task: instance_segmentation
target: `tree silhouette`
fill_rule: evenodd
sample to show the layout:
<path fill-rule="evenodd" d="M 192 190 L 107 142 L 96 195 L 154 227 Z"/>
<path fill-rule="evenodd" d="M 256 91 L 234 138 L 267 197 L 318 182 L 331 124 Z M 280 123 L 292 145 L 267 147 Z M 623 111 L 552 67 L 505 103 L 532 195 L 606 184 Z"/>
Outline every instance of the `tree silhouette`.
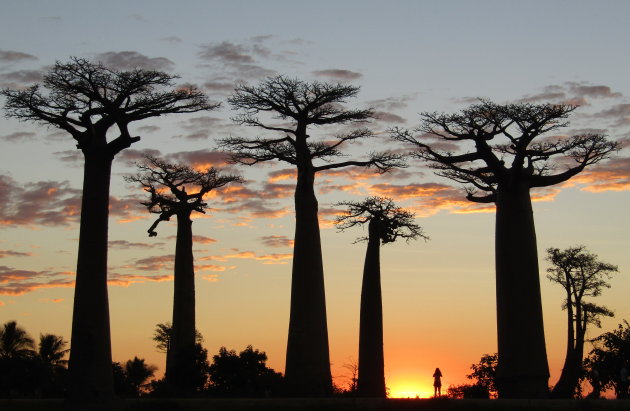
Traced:
<path fill-rule="evenodd" d="M 164 353 L 168 355 L 170 348 L 170 343 L 172 330 L 172 326 L 170 322 L 164 323 L 157 323 L 152 340 L 156 342 L 156 347 L 159 352 Z M 197 330 L 195 330 L 195 342 L 200 345 L 204 340 L 202 334 Z"/>
<path fill-rule="evenodd" d="M 38 355 L 42 362 L 48 367 L 54 368 L 55 367 L 65 367 L 68 361 L 63 358 L 71 351 L 66 349 L 67 343 L 63 338 L 63 337 L 52 334 L 40 334 L 40 338 L 38 348 Z"/>
<path fill-rule="evenodd" d="M 16 321 L 9 321 L 4 324 L 0 330 L 0 359 L 27 358 L 34 356 L 34 341 L 25 330 L 18 326 Z"/>
<path fill-rule="evenodd" d="M 177 219 L 177 229 L 174 274 L 174 294 L 172 328 L 169 335 L 166 370 L 166 382 L 181 390 L 182 394 L 194 391 L 195 383 L 191 379 L 195 365 L 195 345 L 196 341 L 194 267 L 192 225 L 191 214 L 195 212 L 204 213 L 207 205 L 203 198 L 213 190 L 235 182 L 242 182 L 242 178 L 235 175 L 222 174 L 216 169 L 211 167 L 203 171 L 198 171 L 184 165 L 171 164 L 151 156 L 146 156 L 146 163 L 137 165 L 141 173 L 124 178 L 129 182 L 139 182 L 150 195 L 150 201 L 141 203 L 151 212 L 160 215 L 148 230 L 149 236 L 157 236 L 155 229 L 161 221 L 169 221 L 174 215 Z"/>
<path fill-rule="evenodd" d="M 333 136 L 324 141 L 316 141 L 308 134 L 310 127 L 337 125 L 352 125 L 364 122 L 372 117 L 372 110 L 346 110 L 341 104 L 358 93 L 358 87 L 348 85 L 313 82 L 306 82 L 277 75 L 264 81 L 258 86 L 238 85 L 228 101 L 234 109 L 241 110 L 235 121 L 240 124 L 280 133 L 285 136 L 274 138 L 248 138 L 233 137 L 222 139 L 220 146 L 230 151 L 232 162 L 249 165 L 272 160 L 287 162 L 297 168 L 297 180 L 294 199 L 296 223 L 292 274 L 290 315 L 285 374 L 289 391 L 294 395 L 329 395 L 332 390 L 329 355 L 322 256 L 318 217 L 318 204 L 314 190 L 315 176 L 317 172 L 351 166 L 373 167 L 382 172 L 401 164 L 399 156 L 386 153 L 373 153 L 366 161 L 352 160 L 334 162 L 343 156 L 342 146 L 372 136 L 369 130 L 362 128 Z M 260 112 L 272 114 L 276 122 L 259 118 Z"/>
<path fill-rule="evenodd" d="M 133 395 L 137 397 L 141 394 L 143 388 L 147 386 L 147 380 L 152 377 L 157 369 L 155 366 L 146 364 L 144 359 L 140 359 L 135 356 L 132 360 L 128 360 L 125 364 L 124 369 L 127 381 L 133 388 Z"/>
<path fill-rule="evenodd" d="M 427 161 L 440 175 L 465 185 L 468 193 L 467 200 L 479 203 L 495 203 L 496 209 L 495 255 L 497 298 L 497 327 L 499 360 L 497 374 L 498 391 L 501 398 L 544 397 L 548 395 L 548 381 L 549 375 L 544 335 L 535 229 L 529 189 L 558 184 L 571 178 L 589 166 L 606 158 L 619 146 L 602 135 L 590 134 L 555 139 L 542 137 L 567 125 L 565 120 L 577 106 L 544 104 L 510 104 L 500 105 L 483 100 L 457 114 L 421 113 L 423 122 L 415 131 L 424 134 L 416 138 L 411 131 L 396 128 L 392 130 L 392 138 L 412 145 L 416 150 L 411 154 L 422 161 Z M 460 155 L 439 148 L 445 144 L 473 149 Z M 563 170 L 555 172 L 558 167 L 567 167 Z"/>
<path fill-rule="evenodd" d="M 589 323 L 601 328 L 600 318 L 604 316 L 611 317 L 615 315 L 606 307 L 587 302 L 584 298 L 600 296 L 603 288 L 610 288 L 608 281 L 614 272 L 619 271 L 616 266 L 598 260 L 596 255 L 588 252 L 584 246 L 577 246 L 561 250 L 557 248 L 547 248 L 547 259 L 552 265 L 547 271 L 549 280 L 560 285 L 564 288 L 566 295 L 562 308 L 567 310 L 567 347 L 564 365 L 559 379 L 552 391 L 552 396 L 559 398 L 573 398 L 579 383 L 579 379 L 582 373 L 582 364 L 584 349 L 585 336 Z"/>
<path fill-rule="evenodd" d="M 471 364 L 472 373 L 467 375 L 466 378 L 476 380 L 475 385 L 483 387 L 486 392 L 488 397 L 491 395 L 496 396 L 497 389 L 496 384 L 496 374 L 498 358 L 498 353 L 493 354 L 483 354 L 478 364 Z"/>
<path fill-rule="evenodd" d="M 214 396 L 225 397 L 260 397 L 269 396 L 279 390 L 283 375 L 266 366 L 267 354 L 249 346 L 238 354 L 233 350 L 227 350 L 226 347 L 221 347 L 218 354 L 213 356 L 213 361 L 208 370 L 210 380 L 209 393 Z"/>
<path fill-rule="evenodd" d="M 586 377 L 594 388 L 597 387 L 597 392 L 596 399 L 599 395 L 599 389 L 614 389 L 618 398 L 628 398 L 628 387 L 627 373 L 630 368 L 630 324 L 625 319 L 613 330 L 605 333 L 591 340 L 594 346 L 588 357 L 584 362 L 584 366 L 586 371 Z M 626 381 L 621 381 L 621 372 L 624 367 L 626 370 Z"/>
<path fill-rule="evenodd" d="M 423 233 L 421 227 L 414 223 L 414 214 L 396 206 L 391 198 L 370 197 L 361 202 L 341 202 L 336 205 L 347 207 L 343 215 L 337 217 L 335 223 L 340 231 L 359 225 L 368 224 L 368 237 L 360 238 L 356 241 L 368 241 L 364 265 L 361 298 L 359 352 L 357 390 L 358 395 L 362 397 L 386 397 L 386 390 L 384 368 L 383 339 L 383 323 L 380 272 L 380 244 L 394 243 L 399 237 L 408 240 L 420 238 L 429 239 Z"/>
<path fill-rule="evenodd" d="M 188 113 L 214 109 L 219 105 L 209 103 L 203 93 L 193 87 L 163 89 L 172 86 L 177 77 L 160 71 L 136 69 L 129 71 L 118 71 L 84 59 L 73 58 L 67 63 L 57 62 L 45 75 L 42 84 L 21 90 L 4 89 L 1 93 L 6 99 L 4 108 L 6 115 L 20 120 L 46 124 L 60 129 L 71 135 L 84 155 L 84 176 L 71 343 L 69 398 L 73 401 L 108 401 L 113 397 L 111 349 L 107 287 L 107 248 L 109 193 L 112 160 L 119 152 L 141 139 L 131 135 L 127 127 L 133 122 L 173 113 Z M 108 141 L 108 133 L 117 129 L 117 135 Z"/>

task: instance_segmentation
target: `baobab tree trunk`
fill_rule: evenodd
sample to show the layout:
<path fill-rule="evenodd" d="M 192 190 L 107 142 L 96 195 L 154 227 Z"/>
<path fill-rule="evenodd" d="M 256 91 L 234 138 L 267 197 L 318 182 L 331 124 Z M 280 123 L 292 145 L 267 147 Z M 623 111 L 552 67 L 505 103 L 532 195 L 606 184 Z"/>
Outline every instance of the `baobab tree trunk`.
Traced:
<path fill-rule="evenodd" d="M 578 378 L 579 378 L 575 365 L 577 352 L 576 351 L 576 333 L 574 316 L 572 303 L 567 303 L 567 316 L 568 320 L 567 337 L 567 347 L 565 359 L 561 374 L 558 381 L 553 388 L 550 396 L 553 398 L 571 398 L 573 395 L 574 388 Z M 570 298 L 570 292 L 568 292 L 568 298 Z M 580 354 L 580 363 L 582 358 Z"/>
<path fill-rule="evenodd" d="M 511 187 L 498 187 L 496 206 L 496 229 L 495 246 L 498 350 L 497 384 L 500 398 L 543 398 L 548 396 L 548 382 L 549 374 L 545 343 L 535 231 L 533 213 L 528 187 L 523 184 L 516 184 Z"/>
<path fill-rule="evenodd" d="M 72 326 L 71 347 L 69 362 L 69 378 L 68 401 L 78 407 L 89 405 L 105 405 L 114 398 L 107 281 L 108 224 L 109 190 L 113 155 L 94 153 L 84 150 L 85 159 L 82 204 Z"/>
<path fill-rule="evenodd" d="M 169 353 L 167 357 L 166 378 L 169 384 L 182 394 L 186 394 L 194 390 L 194 382 L 190 380 L 194 377 L 195 359 L 195 294 L 192 228 L 192 222 L 190 218 L 190 210 L 177 213 L 177 232 L 174 273 L 174 293 L 172 327 Z"/>
<path fill-rule="evenodd" d="M 369 225 L 369 237 L 364 266 L 361 297 L 358 373 L 357 390 L 360 397 L 386 397 L 386 390 L 384 372 L 382 300 L 380 274 L 380 239 L 375 227 L 377 220 L 372 220 Z"/>
<path fill-rule="evenodd" d="M 312 166 L 298 167 L 298 173 L 295 198 L 296 223 L 292 275 L 290 314 L 285 373 L 288 393 L 296 396 L 323 396 L 330 395 L 332 391 L 329 354 L 321 242 L 318 219 L 318 203 L 313 189 L 314 173 Z"/>

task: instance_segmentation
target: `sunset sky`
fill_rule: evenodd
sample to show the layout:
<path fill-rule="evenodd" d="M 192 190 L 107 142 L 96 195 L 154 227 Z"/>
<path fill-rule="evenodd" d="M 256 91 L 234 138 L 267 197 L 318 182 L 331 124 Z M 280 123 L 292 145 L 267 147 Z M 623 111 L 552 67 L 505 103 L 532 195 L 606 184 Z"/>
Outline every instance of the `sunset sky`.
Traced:
<path fill-rule="evenodd" d="M 194 220 L 196 270 L 197 324 L 211 356 L 222 346 L 240 351 L 249 344 L 268 353 L 270 367 L 283 372 L 289 314 L 294 176 L 289 164 L 273 163 L 247 168 L 228 165 L 216 148 L 219 137 L 256 135 L 257 130 L 235 126 L 227 99 L 237 81 L 255 85 L 267 76 L 281 74 L 309 81 L 343 82 L 362 87 L 358 97 L 347 104 L 351 108 L 374 108 L 377 118 L 369 125 L 376 137 L 347 149 L 356 159 L 373 150 L 404 148 L 386 137 L 390 127 L 417 127 L 421 112 L 456 112 L 484 97 L 495 102 L 571 103 L 579 105 L 563 135 L 600 131 L 624 147 L 616 156 L 562 185 L 533 193 L 551 385 L 558 379 L 565 351 L 566 313 L 561 310 L 562 290 L 545 279 L 545 249 L 583 244 L 604 261 L 618 265 L 619 271 L 597 302 L 616 312 L 616 318 L 603 320 L 603 330 L 590 329 L 591 338 L 630 318 L 630 26 L 630 2 L 622 1 L 281 1 L 43 1 L 3 0 L 0 11 L 0 87 L 21 88 L 38 81 L 51 65 L 74 56 L 97 60 L 118 69 L 154 68 L 181 76 L 180 83 L 195 84 L 223 106 L 218 110 L 190 115 L 176 115 L 134 123 L 130 132 L 143 138 L 116 158 L 112 174 L 109 249 L 110 307 L 114 361 L 125 361 L 136 355 L 164 369 L 164 355 L 157 352 L 151 339 L 156 323 L 171 321 L 175 223 L 161 223 L 156 238 L 146 235 L 153 218 L 139 203 L 146 193 L 122 178 L 136 171 L 134 164 L 144 152 L 198 167 L 213 165 L 243 175 L 247 183 L 225 189 L 207 199 L 212 210 Z M 382 175 L 351 168 L 318 175 L 316 188 L 320 209 L 332 372 L 338 385 L 348 385 L 348 365 L 357 361 L 359 304 L 365 243 L 352 244 L 355 238 L 366 234 L 359 228 L 339 234 L 332 225 L 337 201 L 360 200 L 371 194 L 389 196 L 402 206 L 413 210 L 430 241 L 390 244 L 382 248 L 386 380 L 392 396 L 430 396 L 433 369 L 441 367 L 444 386 L 465 383 L 469 368 L 482 354 L 496 352 L 494 269 L 494 210 L 467 204 L 463 189 L 412 160 L 409 168 Z M 69 340 L 82 180 L 82 156 L 71 137 L 55 129 L 0 117 L 0 324 L 14 319 L 35 338 L 41 333 L 56 333 Z M 313 137 L 325 139 L 339 129 L 313 129 Z"/>

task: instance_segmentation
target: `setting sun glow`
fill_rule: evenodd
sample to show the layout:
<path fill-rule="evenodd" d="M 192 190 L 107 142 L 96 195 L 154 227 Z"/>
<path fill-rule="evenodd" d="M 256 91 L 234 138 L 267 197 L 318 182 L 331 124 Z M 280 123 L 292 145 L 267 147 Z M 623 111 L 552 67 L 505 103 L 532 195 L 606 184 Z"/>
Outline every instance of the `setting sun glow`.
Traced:
<path fill-rule="evenodd" d="M 389 391 L 389 398 L 431 398 L 433 395 L 433 387 L 422 382 L 418 381 L 405 381 L 403 382 L 394 382 L 391 384 L 388 383 Z"/>

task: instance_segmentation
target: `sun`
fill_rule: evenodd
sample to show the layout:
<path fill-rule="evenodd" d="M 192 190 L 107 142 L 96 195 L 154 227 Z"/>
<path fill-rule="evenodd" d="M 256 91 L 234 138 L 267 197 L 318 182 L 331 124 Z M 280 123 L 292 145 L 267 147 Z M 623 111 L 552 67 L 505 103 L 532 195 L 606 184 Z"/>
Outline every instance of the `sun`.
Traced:
<path fill-rule="evenodd" d="M 411 381 L 407 382 L 404 382 L 393 384 L 389 387 L 389 398 L 431 398 L 434 392 L 433 387 L 422 384 L 416 381 Z"/>

